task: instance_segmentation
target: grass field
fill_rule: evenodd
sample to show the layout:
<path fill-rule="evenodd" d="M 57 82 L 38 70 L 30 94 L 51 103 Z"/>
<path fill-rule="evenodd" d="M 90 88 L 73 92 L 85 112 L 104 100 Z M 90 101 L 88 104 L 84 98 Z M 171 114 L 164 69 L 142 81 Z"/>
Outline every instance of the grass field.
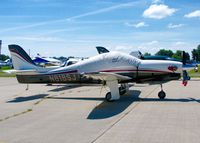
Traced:
<path fill-rule="evenodd" d="M 4 71 L 9 70 L 10 70 L 12 69 L 8 66 L 4 66 L 0 68 L 0 77 L 15 77 L 16 76 L 15 73 L 12 73 L 10 74 L 2 71 L 6 70 Z"/>
<path fill-rule="evenodd" d="M 190 70 L 188 73 L 190 77 L 200 77 L 200 64 L 198 67 L 198 72 L 195 72 L 194 69 Z"/>

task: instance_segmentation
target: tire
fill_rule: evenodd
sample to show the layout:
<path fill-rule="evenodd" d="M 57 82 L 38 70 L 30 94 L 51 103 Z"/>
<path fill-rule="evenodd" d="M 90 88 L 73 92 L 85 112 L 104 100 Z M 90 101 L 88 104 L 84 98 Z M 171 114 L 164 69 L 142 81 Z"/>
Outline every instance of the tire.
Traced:
<path fill-rule="evenodd" d="M 111 101 L 112 95 L 111 97 L 111 92 L 109 92 L 107 93 L 105 99 L 106 97 L 106 101 L 111 102 L 112 100 Z"/>
<path fill-rule="evenodd" d="M 166 97 L 166 93 L 164 91 L 160 91 L 158 94 L 158 96 L 160 99 L 164 99 Z"/>
<path fill-rule="evenodd" d="M 119 93 L 120 95 L 124 95 L 126 93 L 126 89 L 122 87 L 119 87 Z"/>

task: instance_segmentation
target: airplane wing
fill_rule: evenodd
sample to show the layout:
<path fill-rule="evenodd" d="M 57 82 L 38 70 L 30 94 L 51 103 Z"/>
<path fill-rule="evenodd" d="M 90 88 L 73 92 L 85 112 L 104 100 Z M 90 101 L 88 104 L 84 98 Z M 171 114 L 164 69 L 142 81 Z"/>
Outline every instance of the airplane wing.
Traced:
<path fill-rule="evenodd" d="M 3 70 L 3 72 L 9 74 L 16 73 L 16 70 L 12 69 L 13 70 Z"/>
<path fill-rule="evenodd" d="M 93 73 L 83 73 L 83 75 L 89 78 L 89 77 L 99 80 L 97 79 L 104 80 L 120 80 L 121 81 L 126 80 L 130 80 L 131 78 L 127 76 L 120 75 L 115 73 L 100 72 L 95 72 Z"/>

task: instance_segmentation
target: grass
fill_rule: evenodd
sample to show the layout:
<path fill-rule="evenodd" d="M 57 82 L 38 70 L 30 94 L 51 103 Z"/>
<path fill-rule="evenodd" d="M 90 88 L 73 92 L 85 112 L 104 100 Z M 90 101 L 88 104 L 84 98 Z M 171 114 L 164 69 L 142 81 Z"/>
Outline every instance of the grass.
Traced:
<path fill-rule="evenodd" d="M 10 74 L 2 71 L 6 70 L 10 70 L 12 69 L 8 66 L 2 66 L 0 69 L 0 77 L 15 77 L 17 75 L 14 73 L 12 73 Z"/>
<path fill-rule="evenodd" d="M 1 70 L 10 70 L 13 69 L 9 67 L 11 66 L 2 66 L 0 69 Z"/>
<path fill-rule="evenodd" d="M 0 77 L 15 77 L 16 76 L 15 73 L 11 73 L 11 74 L 3 72 L 0 70 Z"/>
<path fill-rule="evenodd" d="M 200 64 L 198 67 L 198 72 L 195 72 L 194 69 L 190 70 L 188 73 L 190 77 L 196 77 L 200 78 Z"/>

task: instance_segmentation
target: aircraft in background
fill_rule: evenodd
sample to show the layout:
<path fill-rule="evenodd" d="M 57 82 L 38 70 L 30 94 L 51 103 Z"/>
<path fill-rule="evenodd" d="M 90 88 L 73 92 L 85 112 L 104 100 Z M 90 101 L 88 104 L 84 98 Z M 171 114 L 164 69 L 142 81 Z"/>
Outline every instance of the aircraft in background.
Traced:
<path fill-rule="evenodd" d="M 12 67 L 12 60 L 10 59 L 8 59 L 4 61 L 0 60 L 0 67 L 3 66 L 8 66 Z"/>
<path fill-rule="evenodd" d="M 97 46 L 96 48 L 99 54 L 107 53 L 110 52 L 110 51 L 106 49 L 106 48 L 101 46 Z"/>
<path fill-rule="evenodd" d="M 121 95 L 127 92 L 129 88 L 128 85 L 129 82 L 144 82 L 148 83 L 154 81 L 159 81 L 161 86 L 161 90 L 158 94 L 159 99 L 164 99 L 166 95 L 162 88 L 162 83 L 167 81 L 180 79 L 183 72 L 183 81 L 186 86 L 188 79 L 187 72 L 182 70 L 182 62 L 161 60 L 157 61 L 153 60 L 142 60 L 125 53 L 117 52 L 113 52 L 103 53 L 98 55 L 66 67 L 62 67 L 54 69 L 46 68 L 37 66 L 31 59 L 28 55 L 20 46 L 16 45 L 8 45 L 13 61 L 14 67 L 17 71 L 16 76 L 19 83 L 78 83 L 76 84 L 85 83 L 98 83 L 106 85 L 110 90 L 105 97 L 107 101 L 119 100 Z M 122 85 L 118 88 L 118 84 Z"/>
<path fill-rule="evenodd" d="M 42 66 L 61 66 L 63 63 L 59 60 L 53 58 L 43 57 L 39 55 L 41 54 L 37 54 L 37 57 L 34 58 L 33 61 L 35 64 Z"/>
<path fill-rule="evenodd" d="M 145 56 L 139 51 L 133 51 L 129 54 L 140 59 L 145 60 L 164 60 L 179 61 L 177 60 L 176 59 L 165 56 Z M 97 46 L 96 48 L 99 54 L 111 52 L 109 50 L 104 47 L 100 46 Z"/>

